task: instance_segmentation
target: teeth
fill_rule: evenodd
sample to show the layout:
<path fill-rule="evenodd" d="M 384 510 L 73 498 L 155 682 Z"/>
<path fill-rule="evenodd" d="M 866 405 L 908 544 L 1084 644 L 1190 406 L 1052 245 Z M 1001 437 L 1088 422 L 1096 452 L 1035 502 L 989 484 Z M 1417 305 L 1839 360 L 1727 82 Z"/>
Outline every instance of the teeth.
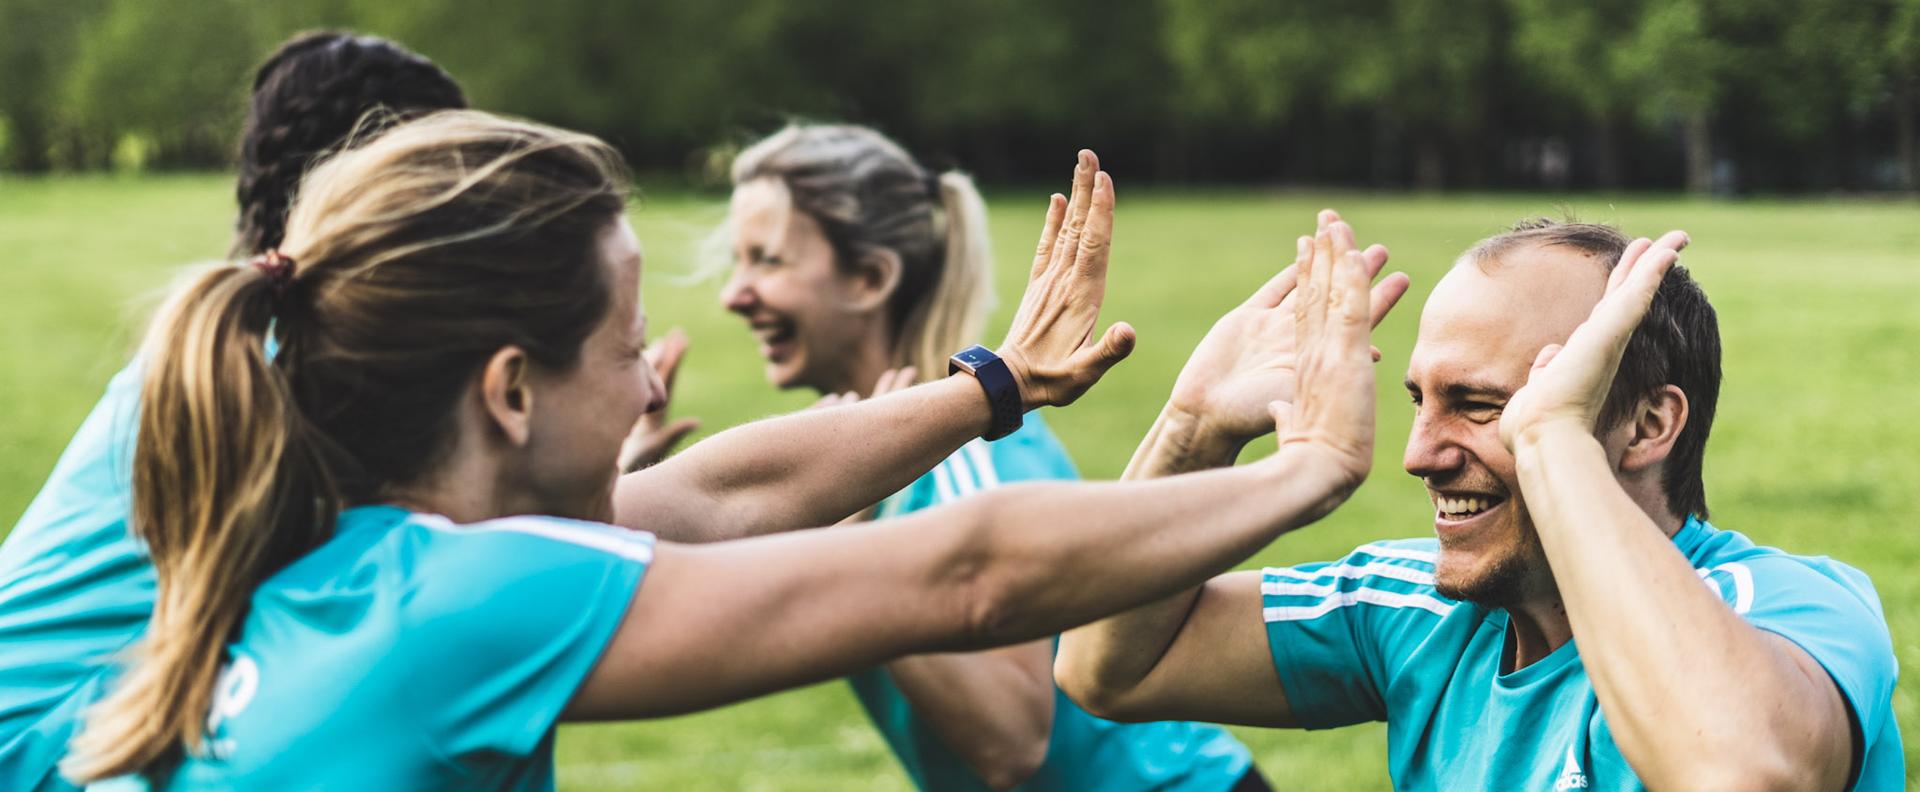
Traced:
<path fill-rule="evenodd" d="M 1477 497 L 1459 498 L 1440 496 L 1435 496 L 1434 500 L 1439 513 L 1450 515 L 1470 515 L 1479 513 L 1489 508 L 1492 503 L 1489 499 Z"/>

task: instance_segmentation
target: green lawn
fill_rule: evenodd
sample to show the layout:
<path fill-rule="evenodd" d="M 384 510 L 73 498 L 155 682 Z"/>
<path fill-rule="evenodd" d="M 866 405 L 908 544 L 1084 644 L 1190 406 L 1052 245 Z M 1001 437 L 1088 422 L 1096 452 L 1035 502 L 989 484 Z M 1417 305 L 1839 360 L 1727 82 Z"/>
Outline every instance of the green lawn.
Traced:
<path fill-rule="evenodd" d="M 1721 310 L 1727 377 L 1706 475 L 1716 523 L 1800 553 L 1832 555 L 1865 569 L 1877 583 L 1905 665 L 1920 656 L 1920 486 L 1920 423 L 1904 417 L 1920 400 L 1920 205 L 1845 201 L 1709 203 L 1640 196 L 1393 196 L 1352 193 L 1192 193 L 1127 191 L 1124 165 L 1108 317 L 1130 320 L 1140 331 L 1139 351 L 1078 405 L 1048 416 L 1088 477 L 1114 477 L 1148 424 L 1186 353 L 1215 318 L 1290 258 L 1292 241 L 1322 204 L 1340 208 L 1368 241 L 1386 242 L 1416 283 L 1408 301 L 1382 328 L 1381 427 L 1375 478 L 1336 516 L 1274 544 L 1250 565 L 1329 558 L 1369 539 L 1427 534 L 1429 507 L 1417 481 L 1398 472 L 1410 412 L 1399 386 L 1422 298 L 1459 250 L 1519 217 L 1573 208 L 1586 219 L 1613 221 L 1640 235 L 1685 227 L 1696 241 L 1686 259 Z M 178 264 L 219 256 L 228 238 L 230 192 L 223 176 L 51 181 L 0 178 L 0 525 L 12 525 L 137 335 L 139 319 Z M 563 729 L 560 780 L 566 788 L 904 789 L 905 781 L 842 687 L 829 684 L 697 716 L 655 723 Z M 714 429 L 803 405 L 806 397 L 766 390 L 747 333 L 717 307 L 717 282 L 695 278 L 697 243 L 722 210 L 714 197 L 651 196 L 633 215 L 649 255 L 645 297 L 656 328 L 684 325 L 694 343 L 675 407 Z M 1239 729 L 1275 781 L 1289 789 L 1385 789 L 1383 727 L 1310 734 Z M 991 203 L 1001 262 L 999 326 L 1012 310 L 1044 205 L 1043 191 L 1000 192 Z M 1906 734 L 1920 736 L 1920 707 L 1912 684 L 1903 681 L 1894 703 Z"/>

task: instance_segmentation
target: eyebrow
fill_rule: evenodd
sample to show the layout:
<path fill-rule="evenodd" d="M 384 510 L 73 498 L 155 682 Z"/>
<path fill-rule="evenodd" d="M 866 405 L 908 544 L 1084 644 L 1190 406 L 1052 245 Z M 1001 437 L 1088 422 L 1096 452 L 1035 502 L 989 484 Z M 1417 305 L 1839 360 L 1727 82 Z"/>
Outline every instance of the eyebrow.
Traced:
<path fill-rule="evenodd" d="M 1487 381 L 1473 380 L 1449 383 L 1440 388 L 1441 395 L 1447 399 L 1456 401 L 1472 399 L 1476 397 L 1489 397 L 1504 399 L 1511 397 L 1512 391 L 1503 385 Z M 1403 385 L 1408 391 L 1419 392 L 1420 388 L 1411 378 L 1404 380 Z"/>

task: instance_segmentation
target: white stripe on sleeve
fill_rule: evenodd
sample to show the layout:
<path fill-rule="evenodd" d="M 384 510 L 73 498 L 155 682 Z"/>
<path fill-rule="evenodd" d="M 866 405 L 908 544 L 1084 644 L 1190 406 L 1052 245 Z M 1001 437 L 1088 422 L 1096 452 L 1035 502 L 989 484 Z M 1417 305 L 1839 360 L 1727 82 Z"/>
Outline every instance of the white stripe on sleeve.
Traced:
<path fill-rule="evenodd" d="M 651 563 L 655 536 L 648 532 L 612 528 L 598 529 L 584 525 L 578 525 L 528 518 L 505 518 L 467 525 L 458 525 L 439 515 L 417 514 L 415 520 L 433 529 L 459 533 L 511 532 L 532 535 L 601 551 L 642 563 Z"/>
<path fill-rule="evenodd" d="M 980 489 L 991 489 L 999 486 L 1000 482 L 990 453 L 984 441 L 976 439 L 963 446 L 962 450 L 971 464 L 972 469 L 977 477 Z"/>
<path fill-rule="evenodd" d="M 944 461 L 933 468 L 933 473 L 938 503 L 944 503 L 951 502 L 957 498 L 953 477 Z"/>
<path fill-rule="evenodd" d="M 1455 606 L 1425 594 L 1406 594 L 1363 588 L 1349 592 L 1338 592 L 1317 604 L 1300 606 L 1279 606 L 1262 608 L 1265 622 L 1300 621 L 1314 619 L 1338 609 L 1359 604 L 1367 604 L 1393 608 L 1419 608 L 1445 617 Z"/>
<path fill-rule="evenodd" d="M 1369 576 L 1385 577 L 1423 585 L 1434 584 L 1434 574 L 1429 571 L 1388 563 L 1375 562 L 1356 567 L 1343 564 L 1333 565 L 1310 571 L 1284 567 L 1265 569 L 1266 573 L 1273 576 L 1302 580 L 1315 580 L 1325 577 L 1359 579 Z"/>

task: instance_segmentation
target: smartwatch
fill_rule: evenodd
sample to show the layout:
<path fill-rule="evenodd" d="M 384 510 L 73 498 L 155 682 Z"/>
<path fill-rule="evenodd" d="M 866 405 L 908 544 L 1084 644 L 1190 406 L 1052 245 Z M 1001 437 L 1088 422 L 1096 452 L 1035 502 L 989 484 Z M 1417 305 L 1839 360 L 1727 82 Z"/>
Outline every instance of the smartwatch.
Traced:
<path fill-rule="evenodd" d="M 1019 429 L 1023 423 L 1023 402 L 1016 383 L 1005 362 L 992 351 L 981 345 L 974 345 L 958 352 L 950 358 L 949 375 L 963 371 L 975 377 L 985 391 L 991 410 L 991 428 L 981 437 L 989 441 L 1000 439 Z"/>

